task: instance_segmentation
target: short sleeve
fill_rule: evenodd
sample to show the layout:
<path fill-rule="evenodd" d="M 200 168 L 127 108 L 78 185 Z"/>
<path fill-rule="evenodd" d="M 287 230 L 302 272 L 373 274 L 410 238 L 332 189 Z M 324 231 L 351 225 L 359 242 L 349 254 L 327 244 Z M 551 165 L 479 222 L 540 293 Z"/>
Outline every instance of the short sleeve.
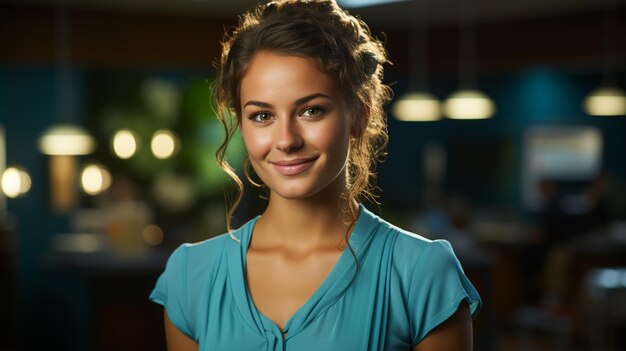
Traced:
<path fill-rule="evenodd" d="M 188 308 L 187 277 L 188 273 L 187 268 L 187 246 L 181 245 L 171 254 L 166 264 L 165 270 L 159 277 L 154 288 L 150 294 L 149 299 L 154 302 L 161 305 L 166 309 L 168 316 L 174 325 L 184 334 L 196 341 L 193 333 L 187 318 L 188 314 Z"/>
<path fill-rule="evenodd" d="M 442 240 L 436 240 L 426 245 L 423 253 L 417 261 L 411 280 L 408 299 L 411 322 L 412 344 L 416 345 L 432 330 L 445 321 L 456 312 L 461 301 L 467 301 L 473 319 L 479 311 L 481 304 L 480 296 L 464 273 L 460 263 L 456 257 L 449 242 Z"/>

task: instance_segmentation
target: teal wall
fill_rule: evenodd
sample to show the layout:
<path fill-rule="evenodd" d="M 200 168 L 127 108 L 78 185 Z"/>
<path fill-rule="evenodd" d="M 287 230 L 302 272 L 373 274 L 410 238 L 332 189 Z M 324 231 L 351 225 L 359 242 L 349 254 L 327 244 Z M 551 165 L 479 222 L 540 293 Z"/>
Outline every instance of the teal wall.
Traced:
<path fill-rule="evenodd" d="M 54 214 L 48 207 L 47 159 L 37 151 L 37 140 L 44 130 L 56 121 L 57 110 L 56 79 L 54 68 L 49 67 L 1 67 L 0 72 L 0 123 L 4 126 L 7 142 L 7 164 L 23 166 L 31 175 L 32 187 L 27 196 L 8 200 L 8 210 L 16 220 L 15 242 L 16 248 L 17 287 L 19 296 L 18 322 L 21 328 L 20 343 L 27 349 L 85 349 L 87 340 L 85 291 L 79 280 L 48 267 L 46 254 L 53 234 L 69 232 L 68 217 Z M 75 80 L 76 91 L 82 92 L 80 71 Z M 81 116 L 82 105 L 77 104 L 77 116 Z M 80 118 L 66 120 L 81 123 Z"/>

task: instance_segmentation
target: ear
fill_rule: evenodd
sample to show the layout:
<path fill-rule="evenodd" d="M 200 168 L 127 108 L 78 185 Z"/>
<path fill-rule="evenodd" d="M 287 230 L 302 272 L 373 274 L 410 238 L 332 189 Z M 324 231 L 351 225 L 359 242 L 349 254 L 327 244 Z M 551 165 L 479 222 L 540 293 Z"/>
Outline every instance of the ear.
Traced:
<path fill-rule="evenodd" d="M 366 105 L 362 105 L 358 112 L 354 115 L 354 119 L 352 125 L 351 136 L 355 138 L 359 137 L 363 134 L 366 129 L 369 122 L 370 116 L 370 108 Z"/>

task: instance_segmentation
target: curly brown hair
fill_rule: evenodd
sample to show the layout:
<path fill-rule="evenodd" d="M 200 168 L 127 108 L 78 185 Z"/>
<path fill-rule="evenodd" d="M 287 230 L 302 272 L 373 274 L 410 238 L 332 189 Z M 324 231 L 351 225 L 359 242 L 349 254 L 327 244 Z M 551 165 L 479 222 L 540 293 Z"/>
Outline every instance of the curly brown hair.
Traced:
<path fill-rule="evenodd" d="M 238 193 L 228 210 L 227 225 L 229 233 L 232 216 L 243 195 L 244 184 L 225 159 L 226 149 L 241 121 L 240 92 L 241 81 L 253 57 L 261 50 L 303 57 L 316 60 L 323 70 L 334 77 L 349 106 L 354 106 L 354 113 L 358 116 L 367 116 L 367 123 L 359 123 L 360 118 L 354 118 L 357 133 L 351 136 L 347 167 L 348 180 L 347 189 L 342 195 L 350 204 L 365 198 L 375 201 L 373 193 L 376 165 L 384 155 L 388 138 L 386 119 L 382 106 L 390 99 L 391 91 L 383 82 L 383 64 L 388 62 L 387 54 L 381 42 L 372 36 L 366 24 L 340 8 L 333 0 L 287 0 L 271 2 L 241 16 L 237 28 L 226 34 L 222 44 L 222 51 L 215 94 L 218 116 L 226 131 L 225 139 L 216 154 L 219 165 L 236 182 Z M 356 209 L 348 205 L 352 227 L 357 221 Z"/>

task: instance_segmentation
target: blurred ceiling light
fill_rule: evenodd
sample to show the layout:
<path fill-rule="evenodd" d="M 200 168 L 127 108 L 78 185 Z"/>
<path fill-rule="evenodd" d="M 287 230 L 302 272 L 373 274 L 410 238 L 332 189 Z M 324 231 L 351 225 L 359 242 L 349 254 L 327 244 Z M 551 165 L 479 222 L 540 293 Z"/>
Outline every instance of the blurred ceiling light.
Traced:
<path fill-rule="evenodd" d="M 621 27 L 618 15 L 617 1 L 611 1 L 604 10 L 604 14 L 602 18 L 602 35 L 601 39 L 602 47 L 602 86 L 590 92 L 583 101 L 583 106 L 586 113 L 593 116 L 613 116 L 626 115 L 626 93 L 621 89 L 617 87 L 617 79 L 616 75 L 621 59 L 618 49 L 618 43 L 624 42 L 623 41 L 620 29 Z"/>
<path fill-rule="evenodd" d="M 95 140 L 87 130 L 77 125 L 67 124 L 58 124 L 46 130 L 39 140 L 39 148 L 42 153 L 48 155 L 84 155 L 92 153 L 95 148 Z"/>
<path fill-rule="evenodd" d="M 626 93 L 622 89 L 615 87 L 601 87 L 592 91 L 584 100 L 584 108 L 586 113 L 593 116 L 613 116 L 626 115 Z"/>
<path fill-rule="evenodd" d="M 83 170 L 81 176 L 81 184 L 83 189 L 87 194 L 92 195 L 97 195 L 110 187 L 111 183 L 111 176 L 109 171 L 103 166 L 96 164 L 88 164 Z"/>
<path fill-rule="evenodd" d="M 491 99 L 484 93 L 478 90 L 471 90 L 459 90 L 450 95 L 444 102 L 444 109 L 446 116 L 452 119 L 484 119 L 492 117 L 495 112 L 495 105 Z"/>
<path fill-rule="evenodd" d="M 460 88 L 452 93 L 444 102 L 444 112 L 447 117 L 451 119 L 486 119 L 492 117 L 495 112 L 495 103 L 484 93 L 476 88 L 477 75 L 476 70 L 477 65 L 476 60 L 476 12 L 478 8 L 476 2 L 472 0 L 462 0 L 459 21 L 459 74 Z"/>
<path fill-rule="evenodd" d="M 155 225 L 148 225 L 143 229 L 142 234 L 144 241 L 151 246 L 155 246 L 159 244 L 163 241 L 164 235 L 163 230 L 159 226 Z"/>
<path fill-rule="evenodd" d="M 337 0 L 338 4 L 343 8 L 355 8 L 371 6 L 386 4 L 397 2 L 404 2 L 409 0 Z"/>
<path fill-rule="evenodd" d="M 398 120 L 405 121 L 435 121 L 441 119 L 441 109 L 439 100 L 433 95 L 427 92 L 410 92 L 400 97 L 392 107 L 393 114 Z"/>
<path fill-rule="evenodd" d="M 155 132 L 152 138 L 151 145 L 151 149 L 155 157 L 162 159 L 166 159 L 174 155 L 178 148 L 178 139 L 176 135 L 171 131 L 167 130 L 160 130 Z"/>
<path fill-rule="evenodd" d="M 76 115 L 74 108 L 75 102 L 72 86 L 73 81 L 71 60 L 72 56 L 71 31 L 71 13 L 69 1 L 58 1 L 55 16 L 55 48 L 57 52 L 56 68 L 57 96 L 57 115 L 61 123 L 52 126 L 43 133 L 38 142 L 40 151 L 44 154 L 51 156 L 49 160 L 50 173 L 49 193 L 52 207 L 55 212 L 64 214 L 76 205 L 76 192 L 77 186 L 76 182 L 77 156 L 90 154 L 94 151 L 96 144 L 94 137 L 85 129 L 78 125 L 68 122 L 68 117 Z"/>
<path fill-rule="evenodd" d="M 1 187 L 3 192 L 7 197 L 11 198 L 15 198 L 21 196 L 25 194 L 30 190 L 31 186 L 31 179 L 28 173 L 24 169 L 16 167 L 9 167 L 2 173 L 1 182 Z"/>
<path fill-rule="evenodd" d="M 133 156 L 136 152 L 138 147 L 138 138 L 135 133 L 130 130 L 126 129 L 122 129 L 115 133 L 112 139 L 112 144 L 113 150 L 116 156 L 122 159 L 128 159 Z"/>
<path fill-rule="evenodd" d="M 428 74 L 427 63 L 428 54 L 427 35 L 427 26 L 428 10 L 427 5 L 416 1 L 410 9 L 409 34 L 409 62 L 410 87 L 409 92 L 399 97 L 392 107 L 392 111 L 395 118 L 402 121 L 436 121 L 441 119 L 441 103 L 435 96 L 427 92 L 427 78 Z"/>

